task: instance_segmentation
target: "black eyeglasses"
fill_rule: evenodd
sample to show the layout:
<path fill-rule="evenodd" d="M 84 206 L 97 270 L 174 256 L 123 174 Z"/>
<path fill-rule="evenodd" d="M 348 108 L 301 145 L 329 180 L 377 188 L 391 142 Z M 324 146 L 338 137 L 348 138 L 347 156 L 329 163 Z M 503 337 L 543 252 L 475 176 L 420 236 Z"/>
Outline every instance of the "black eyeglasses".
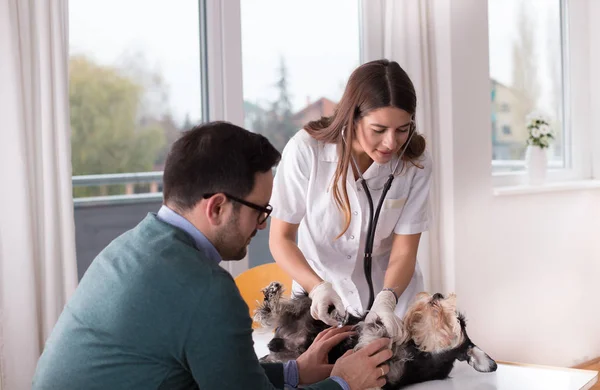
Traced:
<path fill-rule="evenodd" d="M 266 221 L 270 215 L 272 211 L 272 205 L 263 206 L 247 201 L 231 195 L 223 192 L 223 194 L 229 199 L 251 208 L 260 212 L 257 219 L 257 223 L 260 225 Z M 202 198 L 207 199 L 215 195 L 217 193 L 210 193 L 208 194 L 204 194 Z"/>

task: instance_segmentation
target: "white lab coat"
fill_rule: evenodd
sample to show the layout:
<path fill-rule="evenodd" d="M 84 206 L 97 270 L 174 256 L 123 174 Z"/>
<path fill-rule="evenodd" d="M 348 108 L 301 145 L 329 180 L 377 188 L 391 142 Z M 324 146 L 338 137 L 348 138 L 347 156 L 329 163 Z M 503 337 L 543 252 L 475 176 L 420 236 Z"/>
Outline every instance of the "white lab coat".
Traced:
<path fill-rule="evenodd" d="M 273 207 L 272 216 L 289 223 L 300 224 L 298 232 L 298 245 L 308 263 L 322 279 L 330 282 L 342 299 L 345 306 L 358 314 L 363 314 L 368 303 L 369 290 L 365 278 L 363 264 L 364 250 L 369 218 L 369 208 L 367 198 L 361 185 L 355 181 L 349 166 L 347 185 L 352 217 L 348 230 L 336 240 L 344 225 L 344 216 L 335 204 L 331 187 L 338 160 L 337 145 L 317 141 L 304 130 L 300 130 L 287 144 L 282 154 L 282 159 L 276 171 L 273 192 L 270 202 Z M 384 201 L 377 225 L 373 249 L 372 278 L 375 296 L 381 291 L 391 251 L 393 234 L 413 234 L 427 231 L 430 221 L 428 198 L 432 164 L 429 155 L 425 154 L 419 163 L 425 168 L 420 169 L 409 164 L 407 169 L 395 177 Z M 369 186 L 375 210 L 382 192 L 382 188 L 397 160 L 393 160 L 385 165 L 374 163 L 362 174 Z M 413 297 L 424 289 L 422 274 L 418 263 L 409 285 L 400 297 L 395 313 L 402 318 Z M 294 281 L 293 292 L 299 292 L 303 289 Z"/>

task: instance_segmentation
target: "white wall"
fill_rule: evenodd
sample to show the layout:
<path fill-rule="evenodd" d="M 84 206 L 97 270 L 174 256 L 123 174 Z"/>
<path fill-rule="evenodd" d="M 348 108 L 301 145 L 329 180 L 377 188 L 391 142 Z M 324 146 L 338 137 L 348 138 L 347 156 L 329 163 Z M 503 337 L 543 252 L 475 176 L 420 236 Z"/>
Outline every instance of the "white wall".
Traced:
<path fill-rule="evenodd" d="M 600 356 L 600 305 L 596 301 L 600 286 L 600 191 L 576 191 L 576 192 L 497 198 L 488 197 L 477 204 L 462 204 L 456 220 L 456 285 L 462 308 L 478 322 L 471 331 L 474 340 L 485 340 L 486 349 L 499 359 L 566 366 L 570 366 Z"/>
<path fill-rule="evenodd" d="M 443 0 L 435 2 L 437 49 L 436 71 L 440 112 L 439 122 L 444 142 L 441 146 L 442 204 L 441 219 L 446 238 L 442 245 L 444 258 L 453 263 L 454 285 L 460 308 L 466 313 L 470 337 L 495 359 L 562 366 L 570 366 L 600 356 L 600 304 L 596 301 L 600 293 L 600 190 L 582 190 L 541 194 L 494 196 L 491 177 L 491 162 L 489 75 L 487 57 L 472 53 L 488 53 L 487 28 L 487 2 L 480 0 Z"/>

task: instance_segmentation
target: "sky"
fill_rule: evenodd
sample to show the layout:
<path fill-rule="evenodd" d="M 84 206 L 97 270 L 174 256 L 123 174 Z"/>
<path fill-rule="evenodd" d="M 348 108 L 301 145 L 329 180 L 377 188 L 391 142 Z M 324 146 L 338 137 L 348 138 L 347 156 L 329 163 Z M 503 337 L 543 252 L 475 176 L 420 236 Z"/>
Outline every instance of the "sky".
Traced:
<path fill-rule="evenodd" d="M 307 100 L 314 101 L 324 96 L 335 101 L 341 97 L 346 82 L 353 69 L 360 65 L 359 46 L 359 6 L 357 0 L 304 0 L 300 1 L 278 0 L 241 0 L 242 26 L 242 53 L 244 89 L 244 96 L 247 101 L 263 103 L 276 98 L 277 91 L 273 84 L 277 81 L 280 58 L 283 57 L 288 68 L 290 88 L 294 110 L 298 110 L 306 105 Z"/>
<path fill-rule="evenodd" d="M 300 110 L 308 102 L 324 97 L 337 101 L 352 70 L 359 65 L 359 0 L 241 0 L 243 83 L 244 99 L 267 107 L 269 102 L 276 98 L 277 91 L 274 86 L 278 76 L 277 70 L 282 57 L 288 67 L 289 85 L 294 110 Z M 198 0 L 71 0 L 69 4 L 70 24 L 69 31 L 71 53 L 85 54 L 102 64 L 118 66 L 129 56 L 142 54 L 147 69 L 161 73 L 168 87 L 170 108 L 177 120 L 183 121 L 187 113 L 192 121 L 200 120 L 199 28 Z M 506 85 L 511 83 L 511 50 L 515 27 L 515 15 L 519 1 L 528 1 L 529 12 L 537 26 L 542 85 L 548 84 L 546 43 L 550 34 L 558 34 L 558 0 L 489 0 L 490 40 L 490 75 Z"/>
<path fill-rule="evenodd" d="M 541 94 L 540 109 L 550 111 L 550 101 L 549 96 L 551 83 L 549 61 L 561 62 L 559 52 L 549 51 L 549 45 L 558 45 L 560 41 L 560 0 L 488 0 L 490 68 L 490 77 L 506 85 L 512 85 L 512 52 L 513 42 L 518 39 L 517 28 L 517 20 L 516 16 L 520 9 L 520 5 L 525 5 L 525 11 L 533 26 L 535 33 L 536 56 L 538 60 L 540 85 L 542 90 Z"/>
<path fill-rule="evenodd" d="M 289 87 L 294 109 L 299 111 L 305 104 L 307 99 L 316 100 L 322 96 L 338 100 L 349 74 L 359 63 L 359 17 L 357 0 L 241 0 L 244 99 L 264 105 L 276 97 L 277 90 L 274 88 L 281 56 L 288 67 Z M 118 65 L 129 55 L 142 53 L 147 62 L 148 68 L 160 72 L 168 84 L 171 109 L 177 119 L 182 120 L 188 113 L 193 121 L 200 118 L 200 98 L 198 1 L 194 0 L 70 0 L 70 53 L 86 54 L 101 64 Z M 320 28 L 306 28 L 309 26 L 323 26 Z"/>
<path fill-rule="evenodd" d="M 69 36 L 71 53 L 84 54 L 105 65 L 120 65 L 127 56 L 142 54 L 149 70 L 159 72 L 163 76 L 168 87 L 170 106 L 176 118 L 182 121 L 188 113 L 192 120 L 200 118 L 200 93 L 198 1 L 190 0 L 70 0 L 69 5 Z"/>

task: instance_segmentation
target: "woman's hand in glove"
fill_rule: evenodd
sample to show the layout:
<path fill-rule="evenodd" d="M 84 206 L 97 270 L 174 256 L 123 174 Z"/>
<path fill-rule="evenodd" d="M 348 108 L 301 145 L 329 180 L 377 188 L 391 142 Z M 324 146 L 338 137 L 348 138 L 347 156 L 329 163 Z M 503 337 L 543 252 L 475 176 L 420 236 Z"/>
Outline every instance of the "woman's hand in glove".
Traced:
<path fill-rule="evenodd" d="M 366 324 L 376 322 L 379 318 L 385 327 L 391 339 L 395 342 L 403 341 L 404 333 L 403 324 L 400 318 L 396 316 L 394 312 L 397 302 L 395 294 L 392 291 L 386 290 L 380 292 L 375 299 L 372 307 L 365 319 Z"/>
<path fill-rule="evenodd" d="M 332 286 L 329 282 L 323 281 L 312 289 L 309 294 L 309 296 L 312 300 L 311 309 L 310 308 L 311 314 L 314 319 L 320 320 L 331 326 L 336 326 L 345 318 L 345 308 L 339 295 L 334 290 Z M 329 312 L 330 306 L 334 306 L 333 310 Z"/>

